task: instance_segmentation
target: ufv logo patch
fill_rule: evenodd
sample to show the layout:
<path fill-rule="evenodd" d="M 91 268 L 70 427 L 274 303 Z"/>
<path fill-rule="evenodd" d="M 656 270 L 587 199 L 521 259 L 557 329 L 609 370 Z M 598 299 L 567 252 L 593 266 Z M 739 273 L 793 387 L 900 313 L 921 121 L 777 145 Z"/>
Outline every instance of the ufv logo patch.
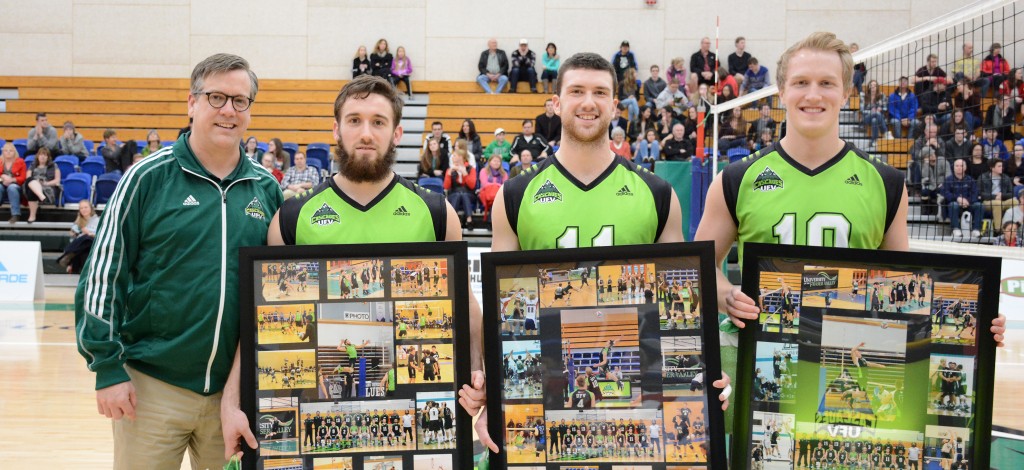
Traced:
<path fill-rule="evenodd" d="M 781 177 L 769 167 L 766 167 L 755 179 L 753 183 L 753 189 L 756 191 L 761 191 L 763 192 L 772 191 L 783 188 L 784 183 Z"/>
<path fill-rule="evenodd" d="M 534 196 L 534 203 L 540 203 L 561 202 L 563 198 L 562 194 L 550 180 L 547 180 L 537 191 Z"/>
<path fill-rule="evenodd" d="M 253 218 L 261 221 L 266 220 L 266 213 L 262 205 L 257 198 L 254 198 L 248 205 L 245 209 L 245 214 Z"/>
<path fill-rule="evenodd" d="M 331 207 L 325 202 L 312 216 L 310 221 L 312 225 L 323 226 L 328 226 L 336 223 L 340 223 L 340 215 Z"/>

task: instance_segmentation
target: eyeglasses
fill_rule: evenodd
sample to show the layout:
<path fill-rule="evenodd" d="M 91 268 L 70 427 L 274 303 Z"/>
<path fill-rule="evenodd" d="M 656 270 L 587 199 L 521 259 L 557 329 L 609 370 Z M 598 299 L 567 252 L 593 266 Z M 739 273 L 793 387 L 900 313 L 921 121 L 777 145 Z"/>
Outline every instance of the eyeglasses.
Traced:
<path fill-rule="evenodd" d="M 209 104 L 214 108 L 219 109 L 223 108 L 227 103 L 229 98 L 235 111 L 240 112 L 246 111 L 254 101 L 253 99 L 246 96 L 232 96 L 217 92 L 203 92 L 202 94 L 207 96 Z"/>

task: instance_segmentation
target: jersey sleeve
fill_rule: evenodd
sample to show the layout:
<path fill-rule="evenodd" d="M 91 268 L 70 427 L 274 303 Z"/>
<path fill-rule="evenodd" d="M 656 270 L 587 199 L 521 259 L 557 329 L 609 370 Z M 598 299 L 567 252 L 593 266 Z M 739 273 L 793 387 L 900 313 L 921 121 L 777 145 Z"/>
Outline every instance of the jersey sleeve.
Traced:
<path fill-rule="evenodd" d="M 773 146 L 770 146 L 757 152 L 751 156 L 746 157 L 739 161 L 726 166 L 722 173 L 723 193 L 726 205 L 733 220 L 734 226 L 739 227 L 739 220 L 737 214 L 737 201 L 741 183 L 746 172 L 755 161 L 762 156 L 769 154 L 774 150 Z"/>
<path fill-rule="evenodd" d="M 658 220 L 657 230 L 654 240 L 659 240 L 667 222 L 671 208 L 671 202 L 673 195 L 673 190 L 671 184 L 664 179 L 656 175 L 645 168 L 638 166 L 634 163 L 627 160 L 625 158 L 619 157 L 626 165 L 630 166 L 641 179 L 649 188 L 653 196 Z"/>
<path fill-rule="evenodd" d="M 902 173 L 898 170 L 884 163 L 876 157 L 871 156 L 858 149 L 854 148 L 854 152 L 860 157 L 872 164 L 882 179 L 885 191 L 886 209 L 886 215 L 884 229 L 883 233 L 887 233 L 895 217 L 902 200 L 905 186 L 905 179 Z"/>
<path fill-rule="evenodd" d="M 314 188 L 313 190 L 307 191 L 298 197 L 293 197 L 286 200 L 282 203 L 279 210 L 278 221 L 282 239 L 285 245 L 295 245 L 298 218 L 302 208 L 312 195 L 317 193 L 319 188 Z"/>
<path fill-rule="evenodd" d="M 436 241 L 443 241 L 446 239 L 447 227 L 447 219 L 448 213 L 446 200 L 443 194 L 430 191 L 403 178 L 400 178 L 400 182 L 421 197 L 430 212 Z"/>
<path fill-rule="evenodd" d="M 512 231 L 518 235 L 518 218 L 519 212 L 524 196 L 527 187 L 535 176 L 539 171 L 541 165 L 547 165 L 547 159 L 540 164 L 535 164 L 515 177 L 511 178 L 502 185 L 506 215 Z"/>

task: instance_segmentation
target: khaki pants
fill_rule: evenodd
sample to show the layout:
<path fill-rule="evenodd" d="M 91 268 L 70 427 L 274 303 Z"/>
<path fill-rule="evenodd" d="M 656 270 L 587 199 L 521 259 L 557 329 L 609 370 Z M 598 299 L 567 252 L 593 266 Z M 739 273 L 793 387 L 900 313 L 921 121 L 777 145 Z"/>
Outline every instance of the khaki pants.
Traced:
<path fill-rule="evenodd" d="M 176 470 L 180 468 L 186 447 L 194 470 L 204 469 L 221 470 L 225 464 L 220 414 L 221 392 L 207 397 L 148 376 L 131 368 L 126 367 L 136 392 L 137 401 L 135 422 L 125 418 L 113 422 L 114 448 L 114 470 L 141 469 L 161 469 Z"/>
<path fill-rule="evenodd" d="M 993 200 L 984 201 L 983 204 L 986 210 L 991 211 L 993 223 L 993 233 L 997 236 L 1002 232 L 1002 220 L 1004 212 L 1008 209 L 1016 205 L 1016 201 L 1012 198 L 1008 198 L 997 201 Z"/>

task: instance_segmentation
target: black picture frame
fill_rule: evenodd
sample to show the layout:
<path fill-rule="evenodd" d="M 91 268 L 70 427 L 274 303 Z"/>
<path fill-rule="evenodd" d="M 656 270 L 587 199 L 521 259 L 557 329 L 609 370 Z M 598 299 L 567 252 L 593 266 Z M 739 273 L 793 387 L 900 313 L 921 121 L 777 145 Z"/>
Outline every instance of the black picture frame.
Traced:
<path fill-rule="evenodd" d="M 485 358 L 488 373 L 489 433 L 503 452 L 489 455 L 491 468 L 601 468 L 641 464 L 659 470 L 670 468 L 725 468 L 726 458 L 723 414 L 718 396 L 722 392 L 710 383 L 721 376 L 714 249 L 711 242 L 642 245 L 482 254 L 484 335 L 488 348 Z M 550 423 L 576 416 L 595 425 L 595 442 L 606 442 L 605 454 L 591 454 L 589 459 L 567 458 L 564 444 L 552 452 Z M 613 273 L 633 278 L 678 281 L 682 292 L 686 279 L 691 281 L 685 302 L 647 292 L 640 294 L 629 283 L 623 296 L 616 279 L 605 283 L 616 288 L 602 291 L 597 285 Z M 624 424 L 621 419 L 636 419 L 635 438 L 643 456 L 615 454 L 620 448 L 604 439 L 610 435 L 614 439 L 627 434 L 603 434 L 600 423 Z M 540 446 L 535 440 L 532 449 L 518 449 L 519 434 L 530 435 L 530 429 L 513 430 L 507 440 L 506 419 L 526 418 L 512 424 L 543 422 L 545 448 L 541 458 L 535 455 Z M 589 409 L 579 410 L 572 407 L 587 404 L 582 394 L 576 404 L 568 389 L 569 376 L 581 376 L 594 381 L 604 400 L 593 394 Z M 618 380 L 602 380 L 600 344 L 616 335 L 623 349 L 607 348 L 608 370 L 619 366 Z M 674 424 L 670 432 L 668 415 L 679 420 L 686 413 L 686 444 L 669 456 L 669 434 L 676 435 Z M 539 366 L 524 374 L 516 350 L 540 352 Z M 574 296 L 559 295 L 557 281 L 580 281 Z M 504 364 L 507 352 L 516 369 L 513 377 Z M 657 448 L 649 425 L 659 424 Z M 698 420 L 703 422 L 703 442 L 697 439 Z M 563 441 L 571 432 L 572 424 L 556 438 Z M 583 361 L 599 366 L 591 379 L 592 368 Z M 665 360 L 682 367 L 665 367 Z M 501 308 L 506 308 L 506 321 L 502 321 Z M 570 363 L 562 359 L 567 354 L 575 359 Z M 532 324 L 529 310 L 535 300 Z M 582 285 L 584 276 L 589 280 L 586 290 Z M 671 321 L 661 316 L 667 311 Z"/>
<path fill-rule="evenodd" d="M 282 468 L 311 469 L 323 459 L 333 458 L 360 469 L 378 462 L 401 461 L 404 468 L 413 468 L 419 459 L 434 459 L 432 468 L 472 469 L 472 418 L 457 404 L 457 389 L 470 378 L 470 342 L 467 252 L 466 242 L 253 247 L 240 249 L 241 406 L 257 439 L 274 436 L 261 432 L 261 418 L 271 415 L 282 421 L 294 415 L 295 421 L 288 439 L 261 441 L 260 452 L 245 447 L 242 469 L 264 468 L 270 461 Z M 393 431 L 398 419 L 398 432 L 387 449 L 382 445 L 362 450 L 345 449 L 340 428 L 355 424 L 365 415 L 368 430 L 377 424 L 371 417 L 385 418 Z M 337 441 L 329 431 L 322 447 L 314 430 L 311 447 L 306 444 L 306 411 L 323 411 L 323 424 L 332 413 L 339 420 Z M 297 380 L 267 383 L 267 373 L 258 373 L 258 368 L 276 367 L 280 360 L 275 354 L 293 355 L 290 372 L 280 374 L 301 377 Z M 397 366 L 401 358 L 409 361 L 411 346 L 421 358 L 419 380 L 412 384 L 408 371 Z M 437 432 L 419 425 L 421 406 L 439 409 Z M 357 360 L 348 359 L 349 346 L 331 352 L 334 337 L 355 335 L 373 339 L 351 341 Z M 273 299 L 283 276 L 287 289 L 306 278 L 305 291 L 296 286 L 287 299 Z M 390 393 L 377 376 L 386 373 L 389 361 L 394 371 L 394 391 Z M 412 415 L 412 439 L 408 438 L 402 411 Z M 357 428 L 356 445 L 375 442 Z M 307 271 L 306 277 L 292 272 L 282 276 L 277 266 Z M 314 388 L 308 388 L 308 365 L 314 363 Z M 405 323 L 408 314 L 419 318 L 421 311 L 424 325 Z M 445 425 L 444 408 L 451 409 L 453 430 Z M 316 266 L 316 293 L 312 293 L 312 268 Z M 300 341 L 315 320 L 312 336 Z M 395 285 L 396 272 L 403 273 L 402 284 Z M 345 274 L 357 277 L 353 282 L 340 281 Z M 428 365 L 436 380 L 426 382 Z M 329 368 L 334 375 L 321 379 L 320 374 Z M 424 277 L 422 269 L 426 269 L 426 284 L 415 284 Z M 290 322 L 303 331 L 290 331 Z M 288 315 L 302 317 L 301 325 Z M 315 312 L 310 322 L 307 308 Z M 362 282 L 364 271 L 370 282 Z"/>
<path fill-rule="evenodd" d="M 887 455 L 898 466 L 917 455 L 919 468 L 929 468 L 929 462 L 949 458 L 952 465 L 964 458 L 971 468 L 989 468 L 995 359 L 995 341 L 988 328 L 997 316 L 1001 260 L 990 257 L 747 243 L 744 248 L 743 292 L 757 301 L 762 310 L 759 320 L 740 331 L 732 468 L 751 469 L 757 448 L 765 458 L 772 447 L 793 449 L 788 468 L 823 459 L 880 459 L 885 466 Z M 755 376 L 759 368 L 771 368 L 772 381 L 767 371 Z M 799 281 L 799 298 L 792 293 L 794 283 Z M 797 359 L 794 366 L 788 358 L 794 351 Z"/>

